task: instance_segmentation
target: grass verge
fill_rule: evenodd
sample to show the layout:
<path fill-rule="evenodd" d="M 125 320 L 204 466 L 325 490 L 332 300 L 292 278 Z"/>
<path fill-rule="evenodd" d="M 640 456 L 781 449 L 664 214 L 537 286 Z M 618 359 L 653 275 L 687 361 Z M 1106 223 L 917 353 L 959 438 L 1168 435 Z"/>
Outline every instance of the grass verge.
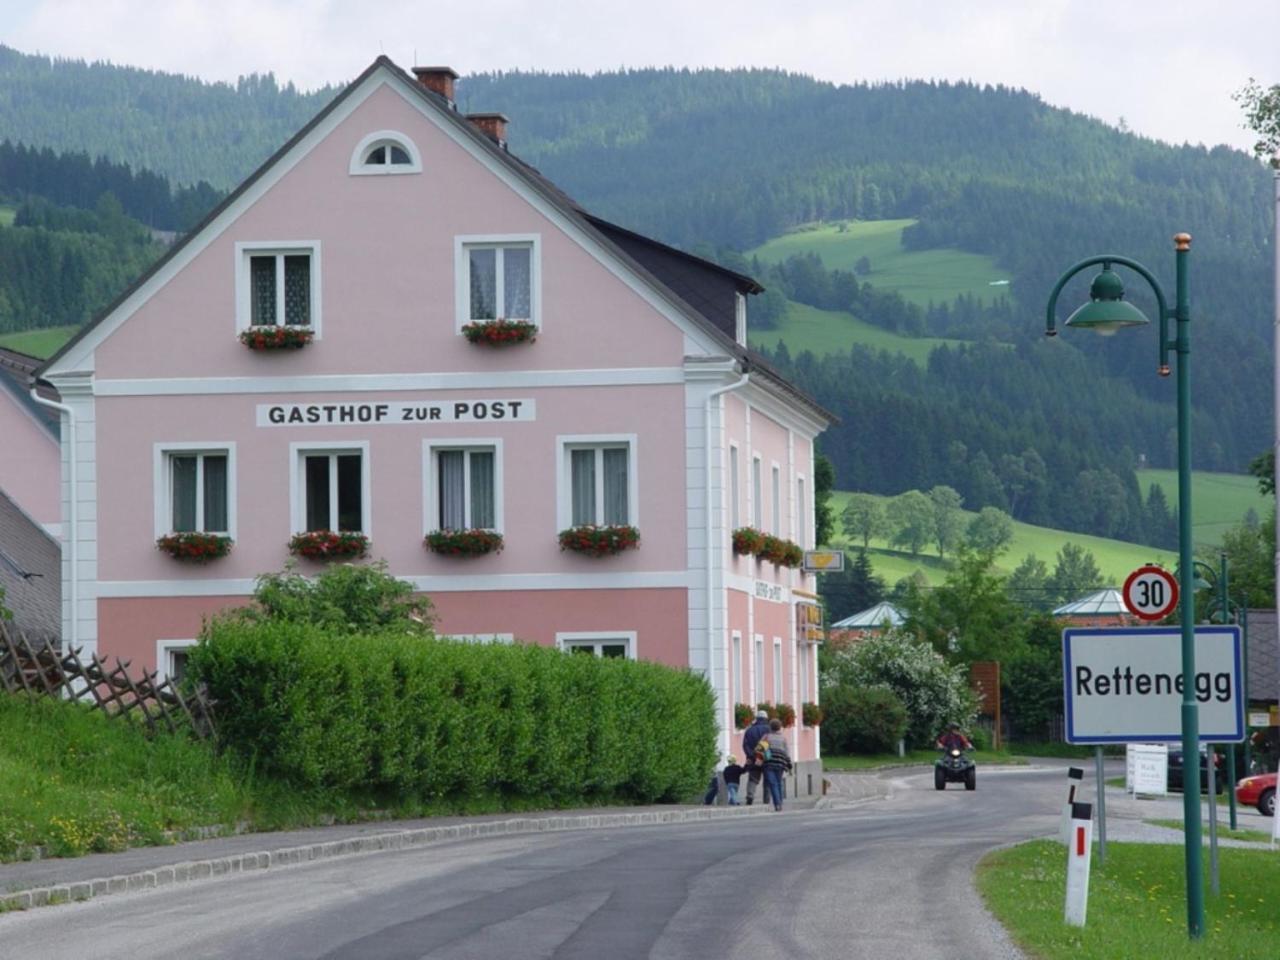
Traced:
<path fill-rule="evenodd" d="M 1247 829 L 1237 829 L 1233 830 L 1220 823 L 1217 830 L 1219 837 L 1239 840 L 1269 842 L 1270 834 L 1264 831 Z M 1158 818 L 1145 820 L 1145 823 L 1177 830 L 1183 832 L 1184 822 L 1180 819 L 1170 819 Z M 1203 824 L 1203 834 L 1206 843 L 1208 839 L 1208 824 Z"/>
<path fill-rule="evenodd" d="M 145 736 L 138 727 L 82 706 L 44 699 L 31 700 L 0 693 L 0 863 L 40 856 L 68 857 L 169 843 L 200 828 L 244 826 L 257 832 L 355 821 L 451 814 L 478 814 L 551 808 L 554 803 L 507 800 L 450 802 L 403 797 L 358 796 L 334 791 L 305 790 L 262 776 L 184 735 Z"/>
<path fill-rule="evenodd" d="M 1182 845 L 1109 843 L 1105 866 L 1093 859 L 1090 883 L 1087 925 L 1083 928 L 1067 927 L 1063 921 L 1065 886 L 1065 852 L 1060 842 L 1040 840 L 991 853 L 979 863 L 976 884 L 987 905 L 1029 956 L 1043 960 L 1173 960 L 1218 958 L 1236 960 L 1274 960 L 1280 917 L 1274 906 L 1280 902 L 1280 859 L 1271 851 L 1227 848 L 1220 855 L 1220 895 L 1206 897 L 1206 935 L 1200 942 L 1189 942 L 1186 932 Z"/>

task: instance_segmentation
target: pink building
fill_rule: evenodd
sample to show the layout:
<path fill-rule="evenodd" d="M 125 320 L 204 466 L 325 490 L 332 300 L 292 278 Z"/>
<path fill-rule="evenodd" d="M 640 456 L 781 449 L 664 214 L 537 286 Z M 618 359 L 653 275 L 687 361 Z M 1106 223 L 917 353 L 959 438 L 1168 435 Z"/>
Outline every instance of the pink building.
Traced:
<path fill-rule="evenodd" d="M 813 547 L 813 441 L 830 416 L 749 354 L 745 346 L 745 297 L 761 290 L 754 281 L 596 218 L 507 151 L 502 115 L 463 116 L 454 108 L 452 70 L 418 67 L 416 79 L 381 57 L 39 373 L 62 397 L 64 640 L 166 672 L 176 669 L 209 613 L 246 601 L 257 574 L 283 568 L 292 535 L 309 530 L 359 531 L 394 573 L 432 597 L 443 634 L 548 644 L 602 656 L 642 657 L 705 674 L 717 693 L 725 752 L 737 744 L 731 711 L 735 702 L 816 700 L 816 656 L 797 619 L 813 577 L 732 552 L 730 530 L 746 525 Z M 629 524 L 641 531 L 640 547 L 600 558 L 560 550 L 557 532 L 581 524 Z M 206 564 L 183 563 L 156 548 L 159 536 L 191 530 L 225 534 L 235 541 L 229 554 Z M 501 532 L 505 549 L 474 558 L 440 555 L 423 546 L 427 532 L 465 528 Z M 494 318 L 529 321 L 537 341 L 496 346 L 471 343 L 462 326 Z M 301 350 L 252 350 L 238 336 L 250 327 L 312 336 Z M 817 733 L 800 722 L 790 733 L 802 762 L 801 788 L 816 786 Z"/>

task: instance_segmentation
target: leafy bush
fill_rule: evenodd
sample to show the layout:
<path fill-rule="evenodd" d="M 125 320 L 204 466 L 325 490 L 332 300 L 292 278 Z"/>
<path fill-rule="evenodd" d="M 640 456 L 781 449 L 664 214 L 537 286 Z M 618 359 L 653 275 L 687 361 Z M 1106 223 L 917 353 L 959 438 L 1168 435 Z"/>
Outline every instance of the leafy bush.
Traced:
<path fill-rule="evenodd" d="M 356 631 L 395 627 L 415 633 L 429 634 L 432 622 L 431 605 L 426 598 L 413 596 L 413 585 L 387 574 L 385 561 L 366 565 L 342 564 L 332 565 L 310 579 L 291 570 L 258 576 L 254 594 L 255 605 L 236 612 L 234 616 L 250 620 L 273 619 L 340 627 Z"/>
<path fill-rule="evenodd" d="M 899 697 L 887 687 L 836 686 L 823 693 L 824 720 L 821 729 L 822 750 L 834 754 L 869 753 L 885 753 L 894 750 L 905 735 L 909 720 L 906 708 Z"/>
<path fill-rule="evenodd" d="M 457 803 L 500 797 L 554 802 L 673 801 L 695 795 L 714 766 L 716 733 L 713 695 L 703 678 L 651 663 L 586 657 L 530 645 L 471 644 L 410 635 L 397 628 L 353 633 L 334 623 L 228 617 L 213 621 L 190 656 L 191 674 L 204 682 L 219 705 L 219 734 L 226 746 L 254 762 L 259 770 L 304 787 L 362 790 Z"/>
<path fill-rule="evenodd" d="M 931 744 L 950 721 L 968 729 L 976 713 L 976 702 L 967 684 L 966 669 L 963 665 L 950 665 L 929 645 L 900 630 L 890 630 L 877 635 L 868 636 L 850 648 L 832 653 L 822 671 L 824 705 L 828 710 L 828 726 L 832 708 L 826 692 L 829 688 L 883 686 L 893 691 L 905 707 L 909 718 L 907 737 L 915 745 Z"/>

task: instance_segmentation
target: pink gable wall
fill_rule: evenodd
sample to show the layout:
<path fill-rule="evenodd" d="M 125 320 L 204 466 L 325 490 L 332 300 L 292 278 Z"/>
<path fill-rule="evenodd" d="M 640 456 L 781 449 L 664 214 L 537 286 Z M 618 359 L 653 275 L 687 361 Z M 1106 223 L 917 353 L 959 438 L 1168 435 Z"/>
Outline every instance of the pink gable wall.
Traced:
<path fill-rule="evenodd" d="M 393 90 L 383 86 L 370 97 L 97 350 L 97 378 L 164 376 L 173 377 L 308 375 L 357 371 L 361 373 L 667 366 L 682 363 L 683 335 L 553 224 L 485 169 Z M 479 349 L 455 333 L 454 236 L 525 233 L 541 235 L 543 330 L 536 345 L 518 350 Z M 233 274 L 236 241 L 314 241 L 321 243 L 322 341 L 289 356 L 254 354 L 236 341 Z M 354 177 L 347 172 L 352 152 L 365 135 L 386 128 L 408 134 L 422 154 L 423 174 Z"/>
<path fill-rule="evenodd" d="M 0 487 L 31 519 L 43 525 L 55 525 L 61 522 L 60 488 L 60 453 L 58 443 L 6 390 L 0 388 Z"/>

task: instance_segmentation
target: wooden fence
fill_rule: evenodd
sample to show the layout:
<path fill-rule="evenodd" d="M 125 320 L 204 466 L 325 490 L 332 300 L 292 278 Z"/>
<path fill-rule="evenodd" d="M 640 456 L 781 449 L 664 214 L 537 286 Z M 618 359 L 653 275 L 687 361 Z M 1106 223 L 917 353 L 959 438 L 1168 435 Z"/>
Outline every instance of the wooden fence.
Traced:
<path fill-rule="evenodd" d="M 156 673 L 144 671 L 138 679 L 130 675 L 128 661 L 115 660 L 115 666 L 110 668 L 94 654 L 86 661 L 81 659 L 79 648 L 61 653 L 55 641 L 30 639 L 0 619 L 0 684 L 8 693 L 24 693 L 30 696 L 47 696 L 87 703 L 113 717 L 124 717 L 143 723 L 151 733 L 163 726 L 174 733 L 185 728 L 201 738 L 213 738 L 214 726 L 211 705 L 203 689 L 197 688 L 184 694 L 170 679 L 160 679 Z"/>

